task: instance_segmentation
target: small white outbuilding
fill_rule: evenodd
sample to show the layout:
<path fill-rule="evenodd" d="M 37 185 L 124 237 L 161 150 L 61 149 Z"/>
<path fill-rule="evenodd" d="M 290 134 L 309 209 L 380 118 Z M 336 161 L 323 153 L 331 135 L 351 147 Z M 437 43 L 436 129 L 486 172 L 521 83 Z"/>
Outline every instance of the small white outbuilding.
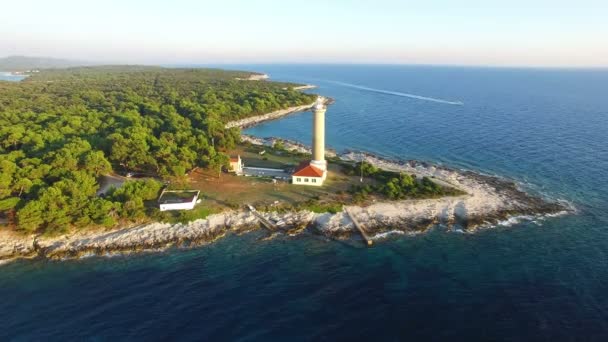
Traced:
<path fill-rule="evenodd" d="M 237 157 L 230 157 L 230 172 L 233 172 L 239 175 L 243 174 L 243 168 L 244 166 L 242 161 L 240 155 L 235 156 Z"/>
<path fill-rule="evenodd" d="M 160 211 L 179 210 L 189 210 L 193 209 L 197 202 L 200 192 L 199 190 L 163 190 L 158 200 Z"/>

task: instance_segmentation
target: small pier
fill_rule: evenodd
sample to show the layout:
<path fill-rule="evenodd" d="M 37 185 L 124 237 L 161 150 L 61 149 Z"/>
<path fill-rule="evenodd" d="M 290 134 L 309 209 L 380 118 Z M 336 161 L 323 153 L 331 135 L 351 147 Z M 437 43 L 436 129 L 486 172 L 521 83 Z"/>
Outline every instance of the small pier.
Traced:
<path fill-rule="evenodd" d="M 265 218 L 256 210 L 252 206 L 248 206 L 248 207 L 250 211 L 266 229 L 273 231 L 275 231 L 279 228 L 277 226 Z"/>
<path fill-rule="evenodd" d="M 345 206 L 345 211 L 355 226 L 359 231 L 361 235 L 366 242 L 367 246 L 372 246 L 373 244 L 373 240 L 369 237 L 367 233 L 364 229 L 363 227 L 354 216 L 354 215 L 351 214 L 349 210 Z"/>

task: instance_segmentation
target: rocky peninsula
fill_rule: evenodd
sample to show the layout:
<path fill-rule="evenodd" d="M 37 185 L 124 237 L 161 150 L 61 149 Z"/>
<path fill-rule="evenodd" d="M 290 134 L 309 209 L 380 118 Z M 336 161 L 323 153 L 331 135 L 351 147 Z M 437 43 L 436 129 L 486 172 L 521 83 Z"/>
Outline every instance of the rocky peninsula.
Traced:
<path fill-rule="evenodd" d="M 278 233 L 293 235 L 309 232 L 331 239 L 360 239 L 350 214 L 359 222 L 373 239 L 383 239 L 392 234 L 419 234 L 439 225 L 453 231 L 471 233 L 480 228 L 489 227 L 522 219 L 535 220 L 548 216 L 564 214 L 572 210 L 568 205 L 529 194 L 518 187 L 515 182 L 494 176 L 450 168 L 417 161 L 400 161 L 387 159 L 361 152 L 350 151 L 342 154 L 328 153 L 328 157 L 337 158 L 343 161 L 365 161 L 381 169 L 432 178 L 435 182 L 461 190 L 465 195 L 440 198 L 374 202 L 359 206 L 349 206 L 339 213 L 316 213 L 309 211 L 285 212 L 257 212 L 261 216 L 275 225 Z M 185 224 L 147 223 L 111 230 L 83 230 L 59 236 L 24 235 L 0 229 L 0 263 L 19 258 L 67 259 L 93 255 L 101 256 L 146 251 L 156 251 L 174 247 L 192 247 L 211 242 L 229 233 L 241 233 L 261 228 L 256 214 L 244 209 L 227 211 Z M 310 109 L 311 104 L 286 109 L 229 123 L 228 127 L 249 127 L 258 123 L 283 117 L 291 113 Z M 281 138 L 286 150 L 302 153 L 310 153 L 308 146 Z M 242 140 L 257 145 L 271 145 L 280 138 L 263 139 L 244 135 Z"/>
<path fill-rule="evenodd" d="M 447 229 L 470 233 L 480 228 L 493 226 L 517 217 L 530 220 L 539 219 L 547 215 L 560 215 L 572 210 L 562 203 L 548 201 L 520 190 L 514 182 L 468 171 L 462 171 L 415 161 L 397 162 L 362 153 L 349 152 L 338 156 L 344 160 L 365 160 L 379 167 L 432 177 L 436 180 L 447 183 L 466 192 L 463 196 L 416 200 L 391 201 L 375 203 L 368 206 L 348 206 L 348 210 L 374 239 L 382 239 L 391 234 L 420 234 L 437 225 L 444 225 Z M 95 255 L 103 256 L 112 254 L 162 250 L 172 247 L 192 247 L 211 242 L 231 232 L 240 233 L 261 228 L 255 214 L 244 209 L 212 215 L 205 219 L 183 224 L 153 223 L 132 226 L 112 231 L 98 230 L 86 230 L 57 237 L 27 236 L 5 231 L 0 232 L 0 260 L 8 260 L 16 258 L 40 258 L 61 259 Z M 300 211 L 284 213 L 264 212 L 258 213 L 278 227 L 277 231 L 284 234 L 295 235 L 308 231 L 333 239 L 359 239 L 351 217 L 344 211 L 335 214 Z"/>

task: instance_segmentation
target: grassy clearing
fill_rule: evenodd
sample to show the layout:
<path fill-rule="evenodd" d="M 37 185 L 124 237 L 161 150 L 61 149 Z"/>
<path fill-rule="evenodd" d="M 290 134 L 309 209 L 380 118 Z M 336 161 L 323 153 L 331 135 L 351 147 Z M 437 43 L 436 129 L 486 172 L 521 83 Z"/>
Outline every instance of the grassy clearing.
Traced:
<path fill-rule="evenodd" d="M 319 187 L 295 185 L 285 181 L 279 181 L 274 184 L 270 178 L 247 177 L 224 173 L 222 173 L 219 178 L 217 173 L 201 170 L 197 170 L 190 175 L 190 188 L 201 190 L 201 196 L 204 205 L 217 210 L 236 209 L 249 204 L 261 210 L 279 210 L 308 209 L 316 212 L 339 211 L 343 203 L 351 203 L 352 196 L 348 192 L 352 185 L 358 182 L 358 178 L 343 174 L 341 165 L 335 165 L 330 163 L 328 176 L 323 186 Z M 311 157 L 301 154 L 294 154 L 272 148 L 252 145 L 241 145 L 229 154 L 235 155 L 239 154 L 247 166 L 288 169 Z M 262 155 L 258 154 L 262 150 L 267 151 Z"/>
<path fill-rule="evenodd" d="M 189 188 L 201 190 L 202 205 L 211 212 L 218 212 L 226 210 L 243 208 L 247 205 L 252 205 L 261 211 L 278 211 L 309 210 L 315 212 L 340 212 L 344 206 L 353 204 L 366 205 L 379 200 L 391 199 L 380 191 L 372 191 L 371 189 L 383 189 L 384 183 L 393 176 L 399 177 L 399 174 L 383 174 L 384 179 L 377 174 L 364 174 L 362 180 L 359 174 L 353 171 L 353 164 L 330 158 L 328 166 L 328 175 L 324 185 L 320 187 L 300 185 L 295 185 L 285 181 L 272 182 L 271 178 L 264 178 L 237 176 L 233 174 L 223 173 L 218 177 L 218 173 L 212 171 L 199 169 L 189 175 Z M 247 166 L 288 169 L 311 157 L 300 154 L 294 154 L 263 146 L 242 145 L 230 153 L 234 155 L 239 154 Z M 438 193 L 449 193 L 443 189 L 433 188 Z M 427 197 L 435 197 L 436 193 L 429 193 Z M 263 155 L 258 154 L 262 149 L 266 151 Z M 363 194 L 360 189 L 370 189 Z"/>
<path fill-rule="evenodd" d="M 240 154 L 243 161 L 246 166 L 272 168 L 279 168 L 281 169 L 296 166 L 301 161 L 310 158 L 310 155 L 288 152 L 280 149 L 276 149 L 267 146 L 247 145 L 240 145 L 230 154 Z M 261 151 L 265 151 L 263 155 L 259 155 Z"/>

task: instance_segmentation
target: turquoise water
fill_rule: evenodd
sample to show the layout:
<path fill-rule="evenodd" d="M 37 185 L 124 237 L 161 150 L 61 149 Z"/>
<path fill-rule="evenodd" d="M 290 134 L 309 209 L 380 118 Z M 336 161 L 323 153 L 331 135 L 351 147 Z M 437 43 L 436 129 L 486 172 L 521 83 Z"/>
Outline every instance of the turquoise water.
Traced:
<path fill-rule="evenodd" d="M 0 71 L 0 81 L 19 81 L 24 79 L 28 76 L 12 75 L 11 73 L 7 72 Z"/>
<path fill-rule="evenodd" d="M 260 241 L 262 232 L 228 237 L 203 248 L 115 258 L 95 258 L 63 262 L 21 261 L 0 267 L 0 339 L 35 340 L 95 339 L 100 340 L 202 340 L 360 340 L 447 339 L 500 340 L 606 340 L 608 336 L 608 168 L 608 99 L 605 95 L 608 71 L 372 66 L 238 66 L 268 73 L 275 79 L 318 84 L 317 92 L 337 99 L 327 112 L 327 143 L 338 150 L 359 149 L 394 158 L 427 160 L 503 176 L 516 180 L 532 191 L 573 203 L 578 214 L 494 228 L 471 235 L 445 232 L 441 227 L 423 236 L 391 239 L 373 248 L 360 248 L 307 235 Z M 246 130 L 252 134 L 310 141 L 311 113 L 303 113 Z"/>

